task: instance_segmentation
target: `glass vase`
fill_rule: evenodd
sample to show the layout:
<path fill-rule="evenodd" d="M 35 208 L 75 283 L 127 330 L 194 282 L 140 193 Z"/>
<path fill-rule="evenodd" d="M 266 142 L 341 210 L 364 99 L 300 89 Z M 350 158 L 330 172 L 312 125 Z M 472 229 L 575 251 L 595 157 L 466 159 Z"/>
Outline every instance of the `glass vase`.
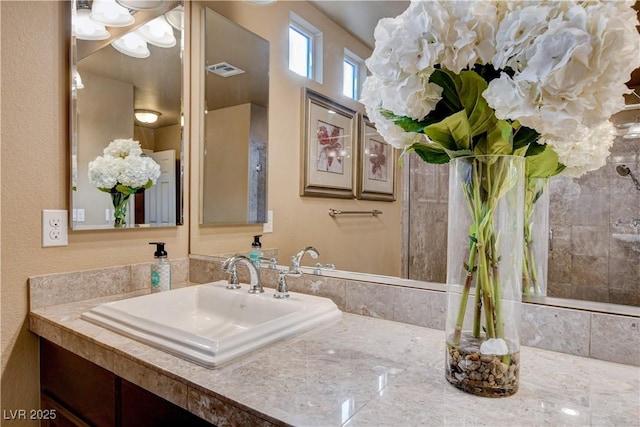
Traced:
<path fill-rule="evenodd" d="M 125 228 L 127 225 L 126 219 L 127 209 L 130 194 L 126 194 L 119 192 L 110 193 L 112 199 L 112 203 L 114 207 L 114 228 Z"/>
<path fill-rule="evenodd" d="M 524 232 L 523 271 L 523 295 L 540 296 L 547 296 L 547 284 L 549 241 L 549 203 L 548 178 L 527 178 L 525 182 Z"/>
<path fill-rule="evenodd" d="M 519 333 L 521 313 L 524 199 L 524 157 L 493 155 L 455 158 L 450 164 L 447 266 L 446 375 L 449 382 L 460 389 L 473 394 L 490 397 L 510 396 L 517 391 L 519 375 Z"/>

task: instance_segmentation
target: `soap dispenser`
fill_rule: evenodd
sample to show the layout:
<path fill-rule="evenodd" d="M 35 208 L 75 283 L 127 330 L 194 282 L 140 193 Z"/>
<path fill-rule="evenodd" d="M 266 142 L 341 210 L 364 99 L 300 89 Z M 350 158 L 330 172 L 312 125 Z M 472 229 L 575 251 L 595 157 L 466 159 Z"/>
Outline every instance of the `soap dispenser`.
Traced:
<path fill-rule="evenodd" d="M 251 246 L 251 250 L 249 254 L 249 258 L 258 269 L 260 266 L 260 259 L 263 255 L 261 248 L 262 246 L 260 240 L 261 235 L 255 235 L 254 240 Z"/>
<path fill-rule="evenodd" d="M 156 245 L 156 250 L 153 257 L 156 259 L 156 263 L 151 267 L 151 288 L 152 292 L 166 291 L 171 289 L 171 267 L 167 257 L 167 253 L 164 248 L 165 242 L 150 242 L 149 245 Z"/>

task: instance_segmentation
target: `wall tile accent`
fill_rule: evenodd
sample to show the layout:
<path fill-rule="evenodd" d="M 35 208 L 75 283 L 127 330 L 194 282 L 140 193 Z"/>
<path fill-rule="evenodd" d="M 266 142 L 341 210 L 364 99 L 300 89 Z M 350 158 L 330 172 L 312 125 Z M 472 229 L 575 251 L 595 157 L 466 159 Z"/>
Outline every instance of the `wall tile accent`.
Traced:
<path fill-rule="evenodd" d="M 607 315 L 609 314 L 592 313 L 591 316 L 591 341 L 590 356 L 594 358 L 631 365 L 640 366 L 640 319 L 632 317 Z"/>
<path fill-rule="evenodd" d="M 529 304 L 522 304 L 521 343 L 523 345 L 583 356 L 589 356 L 590 324 L 590 313 L 546 306 Z"/>
<path fill-rule="evenodd" d="M 115 295 L 150 288 L 150 268 L 153 263 L 144 263 L 124 266 L 38 276 L 29 277 L 31 309 L 96 298 L 111 295 Z M 172 268 L 172 283 L 177 285 L 186 282 L 189 265 L 189 258 L 170 260 Z"/>

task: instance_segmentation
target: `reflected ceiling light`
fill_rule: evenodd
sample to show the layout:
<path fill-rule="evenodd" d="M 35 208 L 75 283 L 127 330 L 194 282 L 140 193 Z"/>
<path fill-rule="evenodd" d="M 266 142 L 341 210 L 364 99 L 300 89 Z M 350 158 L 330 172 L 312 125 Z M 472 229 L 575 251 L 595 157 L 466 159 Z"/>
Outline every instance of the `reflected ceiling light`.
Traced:
<path fill-rule="evenodd" d="M 169 24 L 179 31 L 182 31 L 184 27 L 184 10 L 181 5 L 165 13 L 165 17 Z"/>
<path fill-rule="evenodd" d="M 156 122 L 161 114 L 161 113 L 156 111 L 143 109 L 135 109 L 134 113 L 136 120 L 142 123 L 148 124 L 152 124 Z"/>
<path fill-rule="evenodd" d="M 135 19 L 131 15 L 127 9 L 119 5 L 113 0 L 94 0 L 93 2 L 92 11 L 90 15 L 91 19 L 103 25 L 113 27 L 121 27 L 128 26 L 134 23 Z"/>
<path fill-rule="evenodd" d="M 74 88 L 78 90 L 83 89 L 84 87 L 80 74 L 77 70 L 74 70 L 73 77 Z"/>
<path fill-rule="evenodd" d="M 124 54 L 136 58 L 147 58 L 150 54 L 146 41 L 134 32 L 125 35 L 111 43 L 114 48 Z"/>
<path fill-rule="evenodd" d="M 88 9 L 78 9 L 75 18 L 73 21 L 73 33 L 77 39 L 86 40 L 104 40 L 110 38 L 110 33 L 106 30 L 104 26 L 90 19 L 90 15 L 91 11 Z"/>
<path fill-rule="evenodd" d="M 144 40 L 153 45 L 164 48 L 170 48 L 176 45 L 176 41 L 172 28 L 167 21 L 164 16 L 159 16 L 141 27 L 136 31 Z"/>
<path fill-rule="evenodd" d="M 269 5 L 276 2 L 276 0 L 244 0 L 249 3 L 260 6 Z"/>
<path fill-rule="evenodd" d="M 159 7 L 163 4 L 163 0 L 117 0 L 115 2 L 121 6 L 130 10 L 151 10 L 155 9 Z"/>

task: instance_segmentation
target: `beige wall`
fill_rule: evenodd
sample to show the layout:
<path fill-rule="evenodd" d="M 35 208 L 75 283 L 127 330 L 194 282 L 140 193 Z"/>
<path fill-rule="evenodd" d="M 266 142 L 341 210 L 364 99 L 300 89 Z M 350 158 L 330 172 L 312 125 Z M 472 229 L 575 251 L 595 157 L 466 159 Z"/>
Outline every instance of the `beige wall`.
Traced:
<path fill-rule="evenodd" d="M 21 2 L 3 2 L 0 10 L 2 47 L 1 56 L 1 132 L 2 154 L 0 169 L 1 191 L 1 283 L 0 287 L 1 337 L 1 370 L 2 409 L 33 409 L 39 407 L 39 379 L 37 338 L 28 331 L 28 276 L 151 261 L 153 256 L 148 241 L 159 239 L 166 241 L 170 258 L 182 258 L 188 256 L 188 226 L 172 228 L 117 231 L 88 231 L 70 232 L 68 247 L 41 248 L 41 210 L 46 209 L 67 209 L 69 204 L 68 66 L 69 2 Z M 11 426 L 20 426 L 20 422 L 12 422 Z"/>
<path fill-rule="evenodd" d="M 204 165 L 202 202 L 203 206 L 203 219 L 204 223 L 236 222 L 240 219 L 247 220 L 248 206 L 248 175 L 249 149 L 251 114 L 251 104 L 244 104 L 210 111 L 206 114 L 206 154 L 203 160 Z"/>
<path fill-rule="evenodd" d="M 242 2 L 204 3 L 220 13 L 270 42 L 269 160 L 268 209 L 274 210 L 274 232 L 262 238 L 264 248 L 279 248 L 279 264 L 287 264 L 290 257 L 308 244 L 315 246 L 321 253 L 320 262 L 335 263 L 339 269 L 361 271 L 396 276 L 400 274 L 401 201 L 383 202 L 304 197 L 299 196 L 302 88 L 306 86 L 329 97 L 350 108 L 363 111 L 360 104 L 342 95 L 342 61 L 345 47 L 362 58 L 367 58 L 370 53 L 368 49 L 307 3 L 286 1 L 275 3 L 267 7 L 258 7 Z M 324 56 L 323 84 L 319 84 L 288 71 L 288 26 L 291 10 L 323 32 Z M 194 197 L 191 214 L 191 252 L 206 255 L 249 250 L 253 234 L 262 234 L 262 226 L 226 227 L 199 226 L 197 201 Z M 347 210 L 365 210 L 378 209 L 384 212 L 380 217 L 358 216 L 331 218 L 328 214 L 328 208 Z M 199 183 L 198 169 L 192 169 L 192 192 Z M 193 25 L 200 22 L 200 9 L 193 6 Z M 203 112 L 203 107 L 194 96 L 194 110 Z M 199 164 L 199 155 L 194 149 L 193 165 Z M 200 117 L 193 117 L 194 129 L 198 129 Z M 312 260 L 305 260 L 304 265 L 312 264 Z M 205 69 L 199 64 L 193 69 Z M 199 142 L 194 138 L 194 147 Z"/>

